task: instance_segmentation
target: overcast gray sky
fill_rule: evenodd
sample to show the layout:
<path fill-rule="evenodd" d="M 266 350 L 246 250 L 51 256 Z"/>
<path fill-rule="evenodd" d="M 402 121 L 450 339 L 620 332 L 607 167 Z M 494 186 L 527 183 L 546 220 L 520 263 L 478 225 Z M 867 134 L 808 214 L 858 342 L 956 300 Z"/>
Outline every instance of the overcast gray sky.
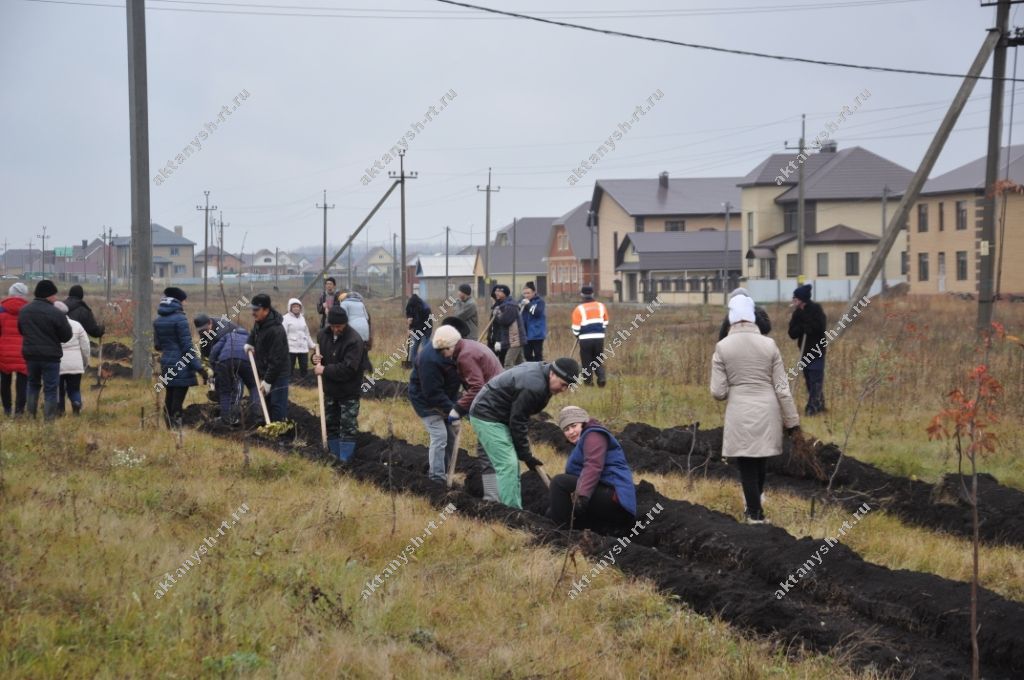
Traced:
<path fill-rule="evenodd" d="M 150 157 L 152 178 L 245 90 L 249 95 L 159 187 L 150 181 L 153 220 L 166 226 L 181 225 L 201 246 L 203 189 L 224 212 L 226 247 L 237 252 L 246 233 L 245 250 L 320 244 L 322 214 L 313 207 L 328 189 L 330 242 L 341 244 L 390 184 L 384 172 L 366 185 L 360 179 L 434 104 L 440 112 L 408 141 L 407 168 L 420 173 L 407 187 L 409 240 L 438 240 L 448 224 L 459 244 L 482 243 L 487 166 L 494 167 L 493 229 L 522 216 L 561 215 L 591 196 L 594 179 L 635 177 L 744 175 L 767 155 L 797 141 L 802 111 L 807 113 L 810 138 L 866 88 L 872 96 L 834 135 L 842 149 L 857 144 L 914 170 L 959 83 L 957 79 L 869 72 L 728 55 L 602 35 L 478 13 L 431 1 L 281 0 L 147 1 Z M 116 0 L 0 0 L 0 128 L 5 136 L 0 162 L 0 238 L 21 249 L 46 224 L 54 247 L 99 235 L 103 224 L 126 236 L 130 230 L 126 21 L 123 3 Z M 749 0 L 480 2 L 494 7 L 682 41 L 834 61 L 964 73 L 976 53 L 996 11 L 973 0 Z M 981 81 L 935 169 L 941 173 L 984 154 L 990 83 Z M 576 187 L 567 183 L 571 171 L 658 89 L 664 95 Z M 368 227 L 371 245 L 388 243 L 399 225 L 398 191 Z M 457 97 L 443 110 L 437 102 L 451 89 Z"/>

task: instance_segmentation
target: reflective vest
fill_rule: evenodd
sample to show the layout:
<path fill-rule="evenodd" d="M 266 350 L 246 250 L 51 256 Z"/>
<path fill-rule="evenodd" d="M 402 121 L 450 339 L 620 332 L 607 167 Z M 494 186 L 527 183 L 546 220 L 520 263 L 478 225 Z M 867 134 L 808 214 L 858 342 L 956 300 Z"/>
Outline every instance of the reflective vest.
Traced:
<path fill-rule="evenodd" d="M 572 319 L 572 331 L 580 340 L 595 339 L 603 339 L 605 335 L 605 330 L 608 324 L 608 317 L 607 310 L 604 304 L 598 301 L 590 300 L 579 305 L 574 309 Z"/>

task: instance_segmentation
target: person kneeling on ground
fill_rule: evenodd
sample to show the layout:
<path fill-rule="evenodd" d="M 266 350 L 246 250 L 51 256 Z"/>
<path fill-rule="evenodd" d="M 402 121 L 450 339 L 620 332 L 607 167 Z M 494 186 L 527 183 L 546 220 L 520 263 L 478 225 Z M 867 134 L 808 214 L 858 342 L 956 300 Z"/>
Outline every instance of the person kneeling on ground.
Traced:
<path fill-rule="evenodd" d="M 249 340 L 249 332 L 244 328 L 236 326 L 213 345 L 210 354 L 210 360 L 215 372 L 216 392 L 220 406 L 220 418 L 225 425 L 233 426 L 239 424 L 243 386 L 249 390 L 250 402 L 258 400 L 257 389 L 245 348 Z"/>
<path fill-rule="evenodd" d="M 717 343 L 713 358 L 710 390 L 716 400 L 728 400 L 725 415 L 722 454 L 724 458 L 735 458 L 738 464 L 745 501 L 747 523 L 766 524 L 761 499 L 763 495 L 767 457 L 781 455 L 783 429 L 791 435 L 799 431 L 799 417 L 792 397 L 780 352 L 774 340 L 761 334 L 755 323 L 754 301 L 749 297 L 740 294 L 729 301 L 729 319 L 731 326 L 728 336 Z"/>
<path fill-rule="evenodd" d="M 579 364 L 570 357 L 562 357 L 553 362 L 528 362 L 507 370 L 490 380 L 474 399 L 469 411 L 470 421 L 495 472 L 500 500 L 504 504 L 514 508 L 522 509 L 519 464 L 520 459 L 532 470 L 544 464 L 532 455 L 528 437 L 529 419 L 544 409 L 552 396 L 566 391 L 569 384 L 577 380 L 580 370 Z"/>
<path fill-rule="evenodd" d="M 556 476 L 551 480 L 550 503 L 547 516 L 562 527 L 584 528 L 599 525 L 621 526 L 633 523 L 636 513 L 636 497 L 632 474 L 621 445 L 607 429 L 580 407 L 567 406 L 560 411 L 558 423 L 569 442 L 575 445 L 567 461 L 565 473 Z"/>
<path fill-rule="evenodd" d="M 419 350 L 410 376 L 409 387 L 409 399 L 417 415 L 421 418 L 430 438 L 428 459 L 429 463 L 428 477 L 433 481 L 445 483 L 447 463 L 450 459 L 455 438 L 455 430 L 449 415 L 454 407 L 460 385 L 459 377 L 454 361 L 444 356 L 440 350 L 453 347 L 462 337 L 455 327 L 442 325 L 434 333 L 430 341 Z"/>
<path fill-rule="evenodd" d="M 333 307 L 328 310 L 327 325 L 318 335 L 319 354 L 314 355 L 314 373 L 323 378 L 325 416 L 329 450 L 343 466 L 350 461 L 355 452 L 363 368 L 367 360 L 364 342 L 357 332 L 349 326 L 347 313 L 339 307 Z"/>

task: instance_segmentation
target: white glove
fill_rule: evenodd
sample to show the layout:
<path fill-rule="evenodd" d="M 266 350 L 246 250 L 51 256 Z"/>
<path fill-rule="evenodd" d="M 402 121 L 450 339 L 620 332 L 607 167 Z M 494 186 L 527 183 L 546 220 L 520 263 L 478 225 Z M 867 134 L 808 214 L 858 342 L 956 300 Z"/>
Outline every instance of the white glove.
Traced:
<path fill-rule="evenodd" d="M 254 346 L 250 345 L 248 343 L 244 345 L 244 350 L 246 354 L 254 353 L 255 349 Z"/>
<path fill-rule="evenodd" d="M 458 427 L 460 423 L 461 417 L 457 409 L 453 408 L 450 412 L 447 418 L 448 424 L 454 427 Z"/>
<path fill-rule="evenodd" d="M 494 350 L 497 352 L 500 352 L 501 350 L 501 344 L 500 342 L 496 342 L 494 346 Z"/>
<path fill-rule="evenodd" d="M 269 395 L 272 389 L 272 385 L 266 381 L 262 381 L 261 388 L 265 395 Z"/>

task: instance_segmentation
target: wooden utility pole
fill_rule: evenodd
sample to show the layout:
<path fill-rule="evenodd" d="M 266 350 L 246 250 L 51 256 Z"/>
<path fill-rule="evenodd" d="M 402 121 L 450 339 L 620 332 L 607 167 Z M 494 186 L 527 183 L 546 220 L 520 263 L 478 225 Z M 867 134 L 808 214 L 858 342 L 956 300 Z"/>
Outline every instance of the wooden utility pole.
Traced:
<path fill-rule="evenodd" d="M 489 284 L 490 262 L 489 258 L 490 246 L 490 228 L 491 206 L 491 194 L 501 190 L 501 186 L 492 188 L 492 183 L 491 169 L 489 166 L 488 171 L 488 181 L 486 187 L 477 186 L 477 190 L 486 192 L 485 242 L 484 247 L 485 251 L 484 264 L 484 272 L 485 286 Z"/>
<path fill-rule="evenodd" d="M 805 271 L 804 266 L 805 235 L 805 200 L 804 177 L 804 167 L 805 161 L 801 159 L 798 165 L 798 200 L 797 233 L 798 263 L 797 270 L 798 282 L 802 284 Z M 798 150 L 798 154 L 806 159 L 805 138 L 805 122 L 806 114 L 802 114 L 801 132 L 798 147 L 784 147 L 793 150 Z"/>
<path fill-rule="evenodd" d="M 1008 31 L 1010 0 L 1000 0 L 997 9 L 997 21 L 996 32 L 999 38 L 994 49 L 985 181 L 984 195 L 978 202 L 981 209 L 981 224 L 978 233 L 979 250 L 978 263 L 978 287 L 979 301 L 976 327 L 979 332 L 985 332 L 990 328 L 993 311 L 993 282 L 995 247 L 995 220 L 996 206 L 995 185 L 998 179 L 998 165 L 1001 145 L 1002 125 L 1002 112 L 1004 96 L 1006 63 L 1006 38 Z M 999 243 L 1000 249 L 1006 244 Z"/>
<path fill-rule="evenodd" d="M 275 290 L 279 289 L 279 248 L 275 246 L 275 259 L 274 263 L 275 285 Z"/>
<path fill-rule="evenodd" d="M 209 199 L 210 190 L 205 190 L 204 193 L 206 201 L 205 206 L 196 206 L 196 209 L 204 212 L 204 241 L 203 276 L 204 308 L 208 308 L 208 272 L 209 250 L 209 235 L 210 231 L 209 214 L 210 210 L 217 210 L 217 205 L 210 206 Z"/>
<path fill-rule="evenodd" d="M 857 302 L 867 295 L 875 279 L 879 274 L 883 263 L 908 217 L 911 207 L 918 201 L 921 190 L 930 173 L 976 84 L 977 80 L 1001 36 L 999 30 L 991 29 L 983 43 L 926 152 L 917 170 L 907 186 L 891 220 L 885 230 L 877 248 L 874 252 L 852 295 L 852 301 Z M 848 311 L 852 311 L 852 304 Z"/>
<path fill-rule="evenodd" d="M 405 186 L 406 179 L 416 179 L 419 173 L 411 172 L 407 175 L 404 170 L 404 162 L 405 150 L 399 151 L 400 163 L 400 173 L 396 175 L 393 171 L 389 173 L 389 178 L 396 179 L 400 182 L 401 225 L 400 229 L 401 241 L 401 280 L 402 292 L 403 298 L 406 294 L 407 282 L 407 273 L 405 264 L 406 260 L 406 219 Z"/>
<path fill-rule="evenodd" d="M 449 225 L 445 227 L 445 288 L 444 299 L 447 299 L 450 293 L 450 285 L 449 280 L 450 276 L 449 265 L 450 230 Z"/>
<path fill-rule="evenodd" d="M 887 213 L 887 203 L 890 190 L 887 184 L 883 186 L 882 197 L 882 231 L 886 228 L 887 223 L 886 219 Z M 883 258 L 881 265 L 881 291 L 884 292 L 887 290 L 887 282 L 885 262 L 887 258 Z"/>
<path fill-rule="evenodd" d="M 223 212 L 220 210 L 219 217 L 219 233 L 218 262 L 218 273 L 219 283 L 222 284 L 223 280 L 223 266 L 224 244 L 224 230 L 225 226 L 230 226 L 230 223 L 225 223 L 223 220 Z M 239 275 L 242 274 L 240 270 Z"/>
<path fill-rule="evenodd" d="M 728 255 L 729 231 L 732 202 L 727 201 L 724 203 L 725 211 L 725 236 L 723 250 L 723 266 L 722 275 L 723 303 L 728 307 L 728 297 L 729 293 L 728 288 L 728 268 L 729 264 Z"/>
<path fill-rule="evenodd" d="M 397 234 L 393 234 L 392 257 L 393 261 L 391 274 L 392 282 L 392 298 L 397 295 L 398 262 L 397 255 Z"/>
<path fill-rule="evenodd" d="M 316 204 L 316 209 L 323 209 L 323 246 L 322 253 L 324 268 L 321 284 L 323 286 L 328 275 L 326 266 L 327 254 L 327 210 L 336 208 L 334 204 L 328 205 L 326 199 L 326 189 L 323 190 L 324 201 L 323 205 Z"/>
<path fill-rule="evenodd" d="M 46 236 L 47 227 L 42 225 L 42 234 L 38 234 L 37 236 L 41 241 L 41 246 L 40 250 L 41 254 L 41 264 L 43 277 L 46 278 L 46 264 L 45 260 L 46 246 L 47 234 Z"/>

